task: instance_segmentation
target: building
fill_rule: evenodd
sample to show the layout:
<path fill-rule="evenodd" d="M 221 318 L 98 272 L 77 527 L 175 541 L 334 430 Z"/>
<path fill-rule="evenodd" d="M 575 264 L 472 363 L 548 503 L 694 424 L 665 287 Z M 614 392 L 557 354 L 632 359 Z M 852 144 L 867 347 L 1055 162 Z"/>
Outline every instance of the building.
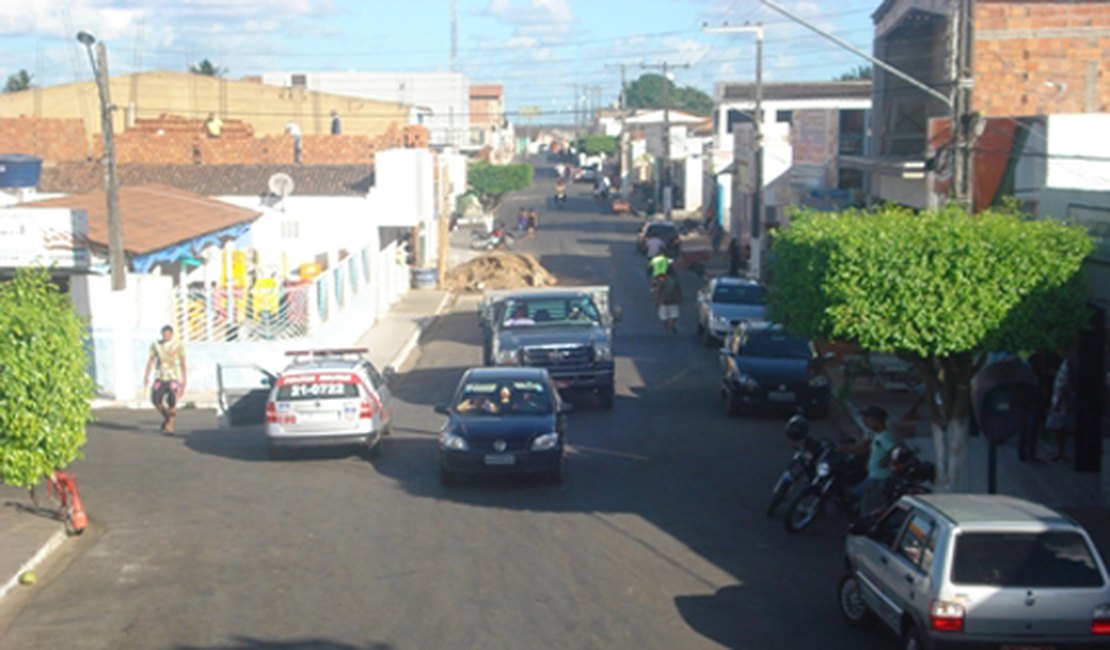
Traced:
<path fill-rule="evenodd" d="M 703 155 L 705 139 L 694 135 L 693 130 L 707 122 L 705 118 L 675 110 L 643 110 L 623 118 L 622 140 L 628 165 L 622 164 L 622 171 L 627 168 L 632 174 L 631 186 L 650 185 L 654 190 L 655 200 L 665 213 L 669 208 L 695 215 L 702 208 L 703 186 Z M 673 193 L 672 197 L 666 195 L 668 177 Z"/>
<path fill-rule="evenodd" d="M 506 128 L 507 124 L 505 111 L 503 86 L 499 84 L 474 84 L 469 87 L 469 99 L 470 145 L 480 147 L 494 143 L 497 139 L 497 134 Z"/>
<path fill-rule="evenodd" d="M 826 82 L 766 83 L 762 85 L 762 195 L 764 214 L 755 221 L 752 210 L 755 191 L 755 83 L 726 83 L 717 85 L 714 121 L 714 145 L 710 167 L 714 176 L 719 219 L 726 232 L 739 239 L 742 247 L 751 247 L 753 262 L 757 264 L 762 251 L 751 239 L 765 228 L 787 224 L 787 208 L 792 206 L 841 207 L 862 200 L 862 174 L 857 170 L 844 168 L 842 156 L 862 154 L 865 148 L 867 115 L 871 107 L 872 85 L 867 81 Z"/>
<path fill-rule="evenodd" d="M 143 119 L 156 119 L 166 115 L 180 116 L 184 119 L 203 120 L 211 113 L 226 121 L 248 122 L 254 136 L 261 137 L 284 135 L 288 122 L 296 122 L 305 136 L 330 134 L 330 110 L 336 110 L 343 120 L 345 134 L 376 138 L 391 129 L 399 130 L 410 122 L 411 107 L 392 101 L 375 101 L 314 91 L 303 87 L 275 87 L 249 81 L 239 81 L 196 74 L 160 71 L 140 73 L 112 77 L 109 84 L 112 103 L 122 109 L 113 112 L 115 133 L 121 133 Z M 85 135 L 82 156 L 93 156 L 94 144 L 100 140 L 100 118 L 97 86 L 92 80 L 28 90 L 0 95 L 0 118 L 50 118 L 78 121 Z M 10 151 L 8 134 L 4 133 L 4 151 Z M 15 132 L 11 138 L 24 137 Z M 76 142 L 67 146 L 75 149 Z"/>
<path fill-rule="evenodd" d="M 431 145 L 437 147 L 462 147 L 470 141 L 470 81 L 462 73 L 384 72 L 318 72 L 306 73 L 284 72 L 269 72 L 260 76 L 265 86 L 283 88 L 286 92 L 313 91 L 392 104 L 395 110 L 403 107 L 409 115 L 411 123 L 423 125 L 429 129 Z"/>

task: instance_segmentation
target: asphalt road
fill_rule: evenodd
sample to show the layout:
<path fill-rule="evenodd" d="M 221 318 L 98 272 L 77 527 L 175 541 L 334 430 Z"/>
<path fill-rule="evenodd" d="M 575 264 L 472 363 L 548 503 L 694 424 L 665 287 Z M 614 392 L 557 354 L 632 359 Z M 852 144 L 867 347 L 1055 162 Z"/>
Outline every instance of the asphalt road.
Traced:
<path fill-rule="evenodd" d="M 845 519 L 834 512 L 797 538 L 763 515 L 772 483 L 788 457 L 782 432 L 784 415 L 729 419 L 719 398 L 716 353 L 697 344 L 691 302 L 697 279 L 685 273 L 686 307 L 677 336 L 663 333 L 651 307 L 641 258 L 634 253 L 635 217 L 602 215 L 584 186 L 573 186 L 564 211 L 544 206 L 554 182 L 550 167 L 540 167 L 533 189 L 503 206 L 510 218 L 523 202 L 540 209 L 540 235 L 519 245 L 569 283 L 609 283 L 625 314 L 616 334 L 618 391 L 615 409 L 603 412 L 584 402 L 571 414 L 566 484 L 558 487 L 525 481 L 479 481 L 441 488 L 435 464 L 436 435 L 442 420 L 431 406 L 446 399 L 463 369 L 480 362 L 474 298 L 463 298 L 427 334 L 395 386 L 400 399 L 396 432 L 372 462 L 334 451 L 269 462 L 261 428 L 220 431 L 210 411 L 183 412 L 177 438 L 160 437 L 153 412 L 101 411 L 77 474 L 95 525 L 47 564 L 36 587 L 20 591 L 0 605 L 0 649 L 51 648 L 354 648 L 393 649 L 460 648 L 886 648 L 885 636 L 849 629 L 834 606 Z M 818 432 L 833 434 L 830 424 L 818 423 Z"/>

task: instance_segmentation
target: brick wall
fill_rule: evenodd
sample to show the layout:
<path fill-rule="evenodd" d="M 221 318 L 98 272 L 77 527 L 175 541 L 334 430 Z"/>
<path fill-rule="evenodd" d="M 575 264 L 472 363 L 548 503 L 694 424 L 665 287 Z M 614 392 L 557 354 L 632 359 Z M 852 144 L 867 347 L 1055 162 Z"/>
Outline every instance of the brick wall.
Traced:
<path fill-rule="evenodd" d="M 982 0 L 976 4 L 974 58 L 974 108 L 986 116 L 1024 115 L 1110 111 L 1110 81 L 1106 77 L 1110 64 L 1110 2 L 1073 3 L 1069 2 L 1009 2 Z"/>
<path fill-rule="evenodd" d="M 212 164 L 216 165 L 289 164 L 294 162 L 293 137 L 288 135 L 271 135 L 255 137 L 251 124 L 236 120 L 225 120 L 219 138 L 207 138 L 202 120 L 173 115 L 163 115 L 154 119 L 138 119 L 131 128 L 115 136 L 117 164 Z M 24 153 L 38 156 L 48 163 L 85 161 L 89 154 L 85 130 L 81 120 L 20 117 L 16 118 L 0 118 L 0 153 Z M 306 135 L 302 137 L 302 164 L 353 165 L 372 164 L 375 151 L 398 147 L 423 148 L 428 147 L 428 130 L 421 126 L 400 126 L 394 122 L 380 136 L 356 135 Z M 92 144 L 92 157 L 99 160 L 103 154 L 103 143 L 97 138 Z"/>
<path fill-rule="evenodd" d="M 0 118 L 0 153 L 21 153 L 37 156 L 48 162 L 69 162 L 85 160 L 88 155 L 88 142 L 83 122 L 77 119 L 39 118 L 21 116 L 17 118 Z"/>

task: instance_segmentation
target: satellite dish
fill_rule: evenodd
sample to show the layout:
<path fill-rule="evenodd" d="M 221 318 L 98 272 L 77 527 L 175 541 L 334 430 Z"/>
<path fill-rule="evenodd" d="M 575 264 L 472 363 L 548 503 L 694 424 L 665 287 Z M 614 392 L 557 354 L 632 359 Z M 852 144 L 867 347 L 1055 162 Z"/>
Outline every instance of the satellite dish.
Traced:
<path fill-rule="evenodd" d="M 288 174 L 279 172 L 272 175 L 268 181 L 268 187 L 270 191 L 281 199 L 285 198 L 291 194 L 295 186 L 293 179 Z"/>

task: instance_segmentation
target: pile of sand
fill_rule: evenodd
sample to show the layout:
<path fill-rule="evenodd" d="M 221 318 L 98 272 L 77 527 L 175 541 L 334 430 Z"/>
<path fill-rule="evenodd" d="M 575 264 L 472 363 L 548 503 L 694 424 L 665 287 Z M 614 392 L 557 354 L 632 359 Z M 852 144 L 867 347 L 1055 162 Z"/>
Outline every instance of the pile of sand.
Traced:
<path fill-rule="evenodd" d="M 557 279 L 551 274 L 531 255 L 506 252 L 490 252 L 473 259 L 448 271 L 445 280 L 445 288 L 453 291 L 470 292 L 498 289 L 510 289 L 548 287 L 557 284 Z"/>

